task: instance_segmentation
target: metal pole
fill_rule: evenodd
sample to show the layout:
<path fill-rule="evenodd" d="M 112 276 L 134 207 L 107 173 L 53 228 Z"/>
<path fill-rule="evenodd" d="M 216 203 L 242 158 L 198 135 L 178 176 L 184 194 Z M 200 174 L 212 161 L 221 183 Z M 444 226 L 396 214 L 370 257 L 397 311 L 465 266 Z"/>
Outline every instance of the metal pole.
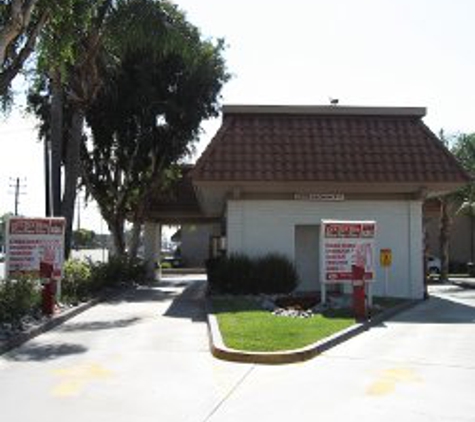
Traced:
<path fill-rule="evenodd" d="M 18 210 L 19 196 L 20 184 L 20 180 L 18 176 L 16 179 L 15 188 L 15 192 L 14 197 L 15 195 L 14 211 L 14 215 L 17 216 L 18 216 Z"/>

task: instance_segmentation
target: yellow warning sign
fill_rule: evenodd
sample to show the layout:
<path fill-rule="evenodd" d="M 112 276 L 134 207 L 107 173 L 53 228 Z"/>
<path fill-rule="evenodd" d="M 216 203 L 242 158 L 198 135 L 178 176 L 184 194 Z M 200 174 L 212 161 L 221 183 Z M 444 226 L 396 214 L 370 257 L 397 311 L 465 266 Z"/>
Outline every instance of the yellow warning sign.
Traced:
<path fill-rule="evenodd" d="M 381 249 L 380 252 L 380 265 L 383 267 L 388 267 L 392 265 L 392 250 L 390 249 Z"/>

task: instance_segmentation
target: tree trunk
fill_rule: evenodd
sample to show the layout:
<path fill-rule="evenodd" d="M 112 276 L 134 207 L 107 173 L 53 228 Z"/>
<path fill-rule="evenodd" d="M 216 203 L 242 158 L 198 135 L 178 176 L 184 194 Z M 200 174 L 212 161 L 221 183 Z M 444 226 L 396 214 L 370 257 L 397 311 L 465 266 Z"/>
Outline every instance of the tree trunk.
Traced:
<path fill-rule="evenodd" d="M 136 258 L 138 253 L 139 245 L 140 241 L 140 237 L 142 230 L 142 223 L 139 221 L 135 221 L 133 222 L 132 231 L 132 235 L 129 243 L 128 254 L 129 258 Z"/>
<path fill-rule="evenodd" d="M 41 31 L 45 25 L 48 19 L 48 12 L 44 11 L 29 31 L 29 28 L 32 12 L 38 0 L 29 0 L 27 4 L 22 4 L 24 0 L 13 0 L 11 5 L 9 18 L 5 26 L 0 29 L 0 96 L 5 95 L 12 81 L 23 68 L 25 63 L 32 53 L 35 47 L 36 41 Z M 18 51 L 12 46 L 21 35 L 26 36 L 26 41 Z"/>
<path fill-rule="evenodd" d="M 62 156 L 63 134 L 63 96 L 61 74 L 58 69 L 54 69 L 51 76 L 51 91 L 52 95 L 51 106 L 51 146 L 50 177 L 49 181 L 50 185 L 50 211 L 52 216 L 59 216 L 61 213 L 61 174 Z M 81 134 L 82 136 L 82 127 Z"/>
<path fill-rule="evenodd" d="M 470 262 L 474 263 L 474 222 L 475 218 L 474 213 L 472 206 L 472 204 L 470 204 Z"/>
<path fill-rule="evenodd" d="M 107 221 L 108 226 L 112 237 L 114 250 L 113 253 L 114 256 L 121 256 L 125 255 L 125 251 L 124 228 L 124 220 L 119 218 L 115 218 L 111 221 Z"/>
<path fill-rule="evenodd" d="M 441 265 L 440 280 L 444 282 L 448 281 L 449 265 L 449 242 L 451 222 L 448 199 L 442 198 L 440 201 L 440 232 L 439 236 L 440 242 L 440 253 Z"/>
<path fill-rule="evenodd" d="M 75 206 L 75 202 L 77 191 L 80 163 L 80 148 L 82 140 L 84 119 L 84 113 L 80 108 L 76 108 L 73 112 L 71 127 L 71 132 L 68 140 L 65 164 L 65 182 L 61 213 L 66 219 L 65 244 L 65 257 L 68 258 L 71 250 L 72 229 L 74 217 Z"/>
<path fill-rule="evenodd" d="M 5 25 L 0 32 L 0 66 L 2 68 L 7 58 L 7 52 L 12 42 L 21 34 L 25 32 L 30 22 L 32 13 L 38 0 L 32 0 L 25 2 L 22 0 L 12 0 L 10 7 L 10 14 Z"/>
<path fill-rule="evenodd" d="M 50 185 L 50 149 L 49 142 L 45 137 L 44 142 L 44 174 L 45 180 L 44 178 L 45 186 L 45 216 L 49 218 L 52 214 L 51 209 L 50 192 L 51 194 Z"/>

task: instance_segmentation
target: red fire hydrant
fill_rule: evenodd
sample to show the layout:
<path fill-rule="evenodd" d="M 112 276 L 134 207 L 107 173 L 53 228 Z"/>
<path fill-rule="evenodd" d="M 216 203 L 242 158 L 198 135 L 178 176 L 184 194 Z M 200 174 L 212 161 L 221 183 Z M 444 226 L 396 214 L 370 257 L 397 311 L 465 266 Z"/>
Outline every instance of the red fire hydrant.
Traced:
<path fill-rule="evenodd" d="M 352 265 L 353 292 L 353 304 L 355 315 L 356 320 L 363 320 L 367 319 L 366 299 L 365 288 L 365 284 L 364 277 L 365 271 L 364 267 L 356 265 Z"/>
<path fill-rule="evenodd" d="M 54 314 L 55 306 L 56 282 L 52 277 L 53 273 L 53 265 L 49 263 L 44 262 L 40 262 L 40 277 L 48 280 L 43 283 L 42 298 L 42 309 L 44 314 L 51 316 Z"/>

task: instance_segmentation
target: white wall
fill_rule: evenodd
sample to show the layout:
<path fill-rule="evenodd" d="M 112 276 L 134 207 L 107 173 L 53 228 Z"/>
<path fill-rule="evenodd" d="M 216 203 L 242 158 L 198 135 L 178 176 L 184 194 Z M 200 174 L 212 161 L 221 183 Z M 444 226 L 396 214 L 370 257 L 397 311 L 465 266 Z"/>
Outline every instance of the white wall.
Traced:
<path fill-rule="evenodd" d="M 377 280 L 373 288 L 374 295 L 384 295 L 384 271 L 379 266 L 379 248 L 390 248 L 393 252 L 393 264 L 390 271 L 388 295 L 398 297 L 423 298 L 422 233 L 422 203 L 418 201 L 347 201 L 341 202 L 271 201 L 229 200 L 227 206 L 227 240 L 229 253 L 240 252 L 254 257 L 271 252 L 281 253 L 295 260 L 295 225 L 317 225 L 323 219 L 364 220 L 376 220 L 377 226 L 376 247 L 378 251 L 376 262 Z"/>

